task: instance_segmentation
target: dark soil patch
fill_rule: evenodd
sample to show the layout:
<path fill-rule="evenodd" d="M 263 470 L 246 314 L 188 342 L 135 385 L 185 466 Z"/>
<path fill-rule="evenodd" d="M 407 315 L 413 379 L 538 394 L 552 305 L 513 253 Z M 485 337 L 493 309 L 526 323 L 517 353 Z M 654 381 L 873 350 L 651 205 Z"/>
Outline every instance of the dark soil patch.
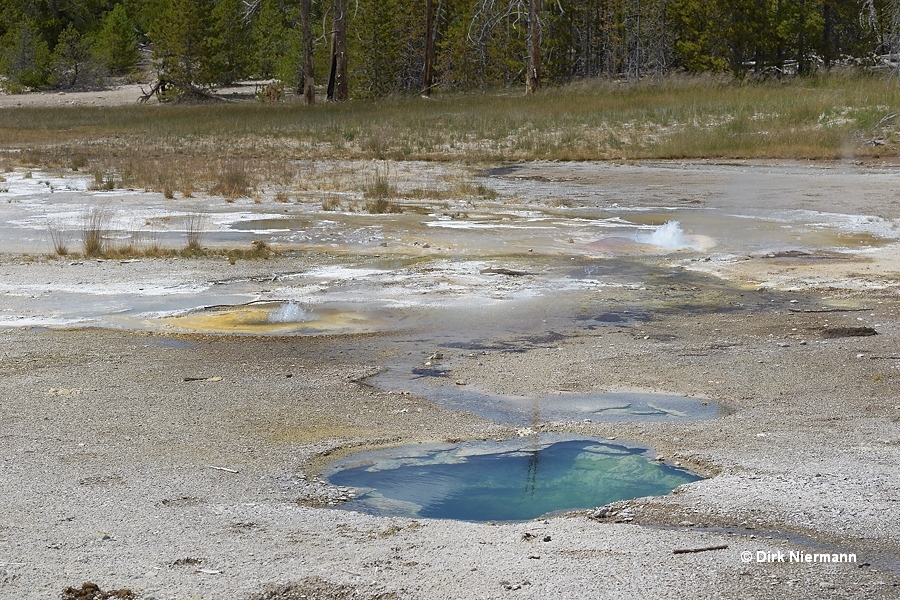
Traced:
<path fill-rule="evenodd" d="M 126 600 L 135 600 L 137 597 L 136 593 L 129 589 L 124 589 L 104 591 L 96 584 L 91 582 L 84 582 L 80 588 L 70 587 L 65 588 L 61 594 L 62 600 L 111 600 L 115 599 Z"/>
<path fill-rule="evenodd" d="M 877 335 L 878 333 L 874 328 L 862 326 L 855 327 L 836 327 L 822 328 L 821 331 L 823 337 L 829 339 L 849 337 L 864 337 Z"/>

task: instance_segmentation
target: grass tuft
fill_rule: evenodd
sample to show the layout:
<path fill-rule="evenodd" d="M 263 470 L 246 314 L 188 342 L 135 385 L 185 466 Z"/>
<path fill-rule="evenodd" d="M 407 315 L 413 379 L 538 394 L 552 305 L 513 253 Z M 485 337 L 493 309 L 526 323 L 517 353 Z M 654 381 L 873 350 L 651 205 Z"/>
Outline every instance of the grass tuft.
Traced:
<path fill-rule="evenodd" d="M 105 249 L 105 243 L 104 238 L 107 234 L 110 217 L 109 212 L 103 208 L 93 207 L 87 211 L 83 218 L 83 231 L 82 248 L 84 256 L 89 257 L 103 257 Z"/>
<path fill-rule="evenodd" d="M 203 214 L 196 213 L 186 216 L 186 244 L 184 249 L 190 253 L 196 253 L 202 250 L 202 239 L 205 222 L 205 217 Z"/>
<path fill-rule="evenodd" d="M 401 210 L 392 200 L 398 194 L 396 186 L 391 180 L 389 167 L 386 163 L 383 167 L 376 166 L 371 177 L 367 178 L 364 190 L 364 194 L 367 199 L 366 206 L 366 211 L 372 214 L 399 213 Z"/>
<path fill-rule="evenodd" d="M 226 256 L 228 257 L 230 264 L 234 264 L 239 260 L 267 260 L 271 257 L 277 254 L 269 244 L 261 240 L 254 240 L 251 244 L 251 248 L 247 250 L 234 249 L 227 251 Z"/>
<path fill-rule="evenodd" d="M 366 212 L 373 214 L 402 213 L 402 208 L 389 199 L 385 198 L 377 198 L 377 199 L 366 201 L 365 208 Z"/>
<path fill-rule="evenodd" d="M 245 160 L 232 160 L 225 164 L 219 171 L 217 181 L 210 190 L 213 194 L 220 195 L 229 200 L 233 200 L 237 198 L 250 196 L 252 184 L 252 179 Z"/>
<path fill-rule="evenodd" d="M 322 200 L 321 206 L 323 210 L 328 211 L 339 211 L 341 207 L 339 198 L 333 195 L 329 195 L 329 196 Z"/>
<path fill-rule="evenodd" d="M 114 172 L 107 170 L 98 170 L 93 171 L 93 176 L 94 182 L 90 189 L 102 191 L 109 191 L 114 190 L 117 186 L 117 179 Z"/>
<path fill-rule="evenodd" d="M 66 256 L 69 254 L 69 250 L 67 236 L 63 230 L 52 224 L 48 224 L 48 229 L 54 252 L 57 256 Z"/>

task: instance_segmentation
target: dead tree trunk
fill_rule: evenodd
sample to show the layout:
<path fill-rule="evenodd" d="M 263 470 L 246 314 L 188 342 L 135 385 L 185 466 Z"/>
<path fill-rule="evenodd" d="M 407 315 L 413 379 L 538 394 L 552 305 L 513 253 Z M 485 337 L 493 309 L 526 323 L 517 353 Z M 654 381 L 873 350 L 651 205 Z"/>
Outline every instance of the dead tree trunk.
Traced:
<path fill-rule="evenodd" d="M 347 59 L 346 22 L 344 0 L 334 0 L 334 7 L 332 41 L 332 57 L 327 96 L 328 100 L 340 102 L 348 99 L 349 95 Z"/>
<path fill-rule="evenodd" d="M 314 104 L 315 100 L 314 82 L 313 43 L 311 34 L 310 15 L 310 0 L 301 0 L 301 19 L 303 54 L 303 72 L 302 95 L 305 104 L 310 105 Z"/>
<path fill-rule="evenodd" d="M 424 65 L 424 76 L 423 95 L 430 96 L 433 80 L 434 38 L 434 20 L 432 0 L 426 0 L 425 6 L 426 16 L 425 64 Z"/>
<path fill-rule="evenodd" d="M 540 79 L 541 71 L 541 37 L 540 22 L 539 18 L 541 9 L 541 0 L 530 0 L 528 31 L 528 45 L 529 49 L 528 56 L 528 64 L 526 82 L 526 94 L 533 94 L 540 90 L 541 83 Z"/>
<path fill-rule="evenodd" d="M 426 0 L 426 36 L 425 59 L 425 67 L 423 93 L 426 96 L 430 96 L 431 90 L 435 87 L 434 80 L 434 62 L 435 58 L 439 24 L 441 16 L 443 0 L 438 0 L 436 12 L 432 10 L 433 4 L 433 0 Z"/>

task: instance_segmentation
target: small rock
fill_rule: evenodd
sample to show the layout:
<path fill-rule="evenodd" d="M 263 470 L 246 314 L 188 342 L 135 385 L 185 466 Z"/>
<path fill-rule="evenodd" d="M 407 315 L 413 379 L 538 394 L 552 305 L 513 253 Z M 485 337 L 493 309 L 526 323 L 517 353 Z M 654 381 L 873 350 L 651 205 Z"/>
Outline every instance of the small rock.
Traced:
<path fill-rule="evenodd" d="M 551 536 L 547 535 L 541 540 L 544 542 L 549 542 L 552 540 Z"/>

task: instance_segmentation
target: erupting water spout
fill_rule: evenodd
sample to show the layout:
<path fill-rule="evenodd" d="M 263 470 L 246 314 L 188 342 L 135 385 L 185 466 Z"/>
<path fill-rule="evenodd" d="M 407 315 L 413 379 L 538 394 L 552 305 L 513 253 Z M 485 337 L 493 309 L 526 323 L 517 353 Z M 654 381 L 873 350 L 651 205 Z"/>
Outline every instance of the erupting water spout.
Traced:
<path fill-rule="evenodd" d="M 268 320 L 271 323 L 290 323 L 303 322 L 307 321 L 309 316 L 308 312 L 295 302 L 284 302 L 279 309 L 269 315 Z"/>
<path fill-rule="evenodd" d="M 638 241 L 654 245 L 666 249 L 678 249 L 692 246 L 686 238 L 683 230 L 682 230 L 678 221 L 668 221 L 660 226 L 651 234 L 640 236 Z"/>

